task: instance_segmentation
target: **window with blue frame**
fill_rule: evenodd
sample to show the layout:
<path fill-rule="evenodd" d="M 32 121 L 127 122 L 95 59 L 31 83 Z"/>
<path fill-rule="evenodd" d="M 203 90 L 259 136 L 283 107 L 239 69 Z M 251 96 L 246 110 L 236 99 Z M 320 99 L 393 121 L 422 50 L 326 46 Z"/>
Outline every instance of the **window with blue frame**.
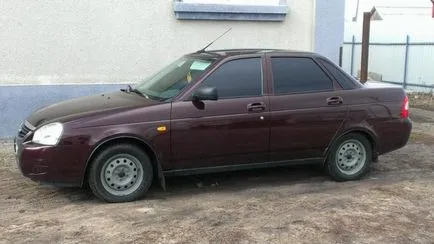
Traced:
<path fill-rule="evenodd" d="M 173 5 L 176 18 L 182 20 L 224 20 L 247 21 L 284 21 L 288 11 L 288 5 L 286 0 L 174 0 Z"/>

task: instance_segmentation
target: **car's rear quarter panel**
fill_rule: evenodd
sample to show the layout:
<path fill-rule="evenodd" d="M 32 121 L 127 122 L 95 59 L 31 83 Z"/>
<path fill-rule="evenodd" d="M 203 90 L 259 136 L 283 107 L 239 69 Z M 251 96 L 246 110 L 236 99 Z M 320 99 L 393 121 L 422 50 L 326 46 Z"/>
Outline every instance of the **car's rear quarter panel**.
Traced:
<path fill-rule="evenodd" d="M 348 107 L 348 118 L 342 127 L 342 131 L 338 134 L 343 134 L 349 131 L 356 130 L 366 132 L 371 136 L 375 143 L 374 148 L 376 154 L 382 154 L 399 148 L 405 145 L 408 139 L 411 129 L 411 122 L 407 119 L 402 119 L 400 114 L 404 99 L 405 93 L 403 89 L 395 87 L 385 87 L 383 88 L 364 88 L 344 91 L 340 92 L 344 102 Z"/>

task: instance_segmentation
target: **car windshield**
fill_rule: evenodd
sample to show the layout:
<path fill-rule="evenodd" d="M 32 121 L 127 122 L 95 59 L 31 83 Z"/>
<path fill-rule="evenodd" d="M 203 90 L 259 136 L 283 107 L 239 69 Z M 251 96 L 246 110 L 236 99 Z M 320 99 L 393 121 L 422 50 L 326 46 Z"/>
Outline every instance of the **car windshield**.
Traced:
<path fill-rule="evenodd" d="M 169 99 L 177 95 L 191 82 L 198 78 L 215 60 L 211 59 L 207 59 L 188 56 L 183 56 L 158 72 L 154 75 L 144 80 L 135 87 L 135 90 L 152 99 L 163 100 Z"/>

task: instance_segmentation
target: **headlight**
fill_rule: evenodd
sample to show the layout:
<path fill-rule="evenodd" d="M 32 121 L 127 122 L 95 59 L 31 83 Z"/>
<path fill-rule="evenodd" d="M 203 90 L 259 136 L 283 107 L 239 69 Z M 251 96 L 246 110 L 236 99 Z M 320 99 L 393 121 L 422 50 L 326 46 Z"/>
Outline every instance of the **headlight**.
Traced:
<path fill-rule="evenodd" d="M 63 130 L 63 126 L 61 123 L 55 122 L 57 123 L 51 123 L 43 126 L 36 130 L 33 136 L 32 142 L 40 144 L 45 145 L 56 145 L 58 142 L 62 134 Z"/>

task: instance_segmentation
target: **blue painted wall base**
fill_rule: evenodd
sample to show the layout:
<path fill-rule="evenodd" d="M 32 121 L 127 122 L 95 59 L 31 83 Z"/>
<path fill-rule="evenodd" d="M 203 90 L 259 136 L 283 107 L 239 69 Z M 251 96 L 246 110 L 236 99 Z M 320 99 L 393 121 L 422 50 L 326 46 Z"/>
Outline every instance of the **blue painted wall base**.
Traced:
<path fill-rule="evenodd" d="M 16 135 L 20 123 L 29 115 L 36 110 L 47 105 L 61 101 L 77 97 L 101 93 L 111 91 L 115 91 L 126 87 L 126 84 L 76 84 L 72 85 L 32 85 L 0 86 L 0 138 L 5 139 L 12 138 Z"/>

